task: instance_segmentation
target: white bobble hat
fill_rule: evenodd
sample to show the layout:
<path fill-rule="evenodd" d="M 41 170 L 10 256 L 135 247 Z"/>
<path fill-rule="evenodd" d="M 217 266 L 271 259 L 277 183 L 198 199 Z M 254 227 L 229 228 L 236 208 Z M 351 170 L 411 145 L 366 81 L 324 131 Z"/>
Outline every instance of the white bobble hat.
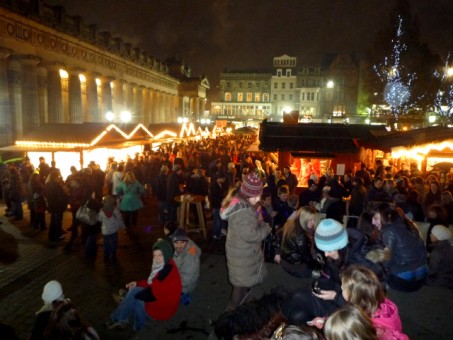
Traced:
<path fill-rule="evenodd" d="M 42 295 L 42 298 L 45 304 L 50 304 L 54 301 L 56 300 L 60 300 L 64 299 L 63 290 L 61 285 L 58 281 L 54 280 L 52 280 L 47 283 L 44 287 Z"/>

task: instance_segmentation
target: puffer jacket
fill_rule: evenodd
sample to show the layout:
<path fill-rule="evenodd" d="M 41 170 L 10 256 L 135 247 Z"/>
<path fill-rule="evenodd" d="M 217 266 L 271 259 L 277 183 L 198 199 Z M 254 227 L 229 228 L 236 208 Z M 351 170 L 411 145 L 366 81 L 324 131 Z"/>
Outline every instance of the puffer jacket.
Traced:
<path fill-rule="evenodd" d="M 197 284 L 200 272 L 200 260 L 201 250 L 190 238 L 183 251 L 179 254 L 175 251 L 174 257 L 173 259 L 176 264 L 180 274 L 182 283 L 182 293 L 189 293 L 194 290 Z"/>
<path fill-rule="evenodd" d="M 386 262 L 385 265 L 392 274 L 395 274 L 414 270 L 422 266 L 427 264 L 427 256 L 425 247 L 422 239 L 414 233 L 410 231 L 403 220 L 404 219 L 399 219 L 391 223 L 382 227 L 381 232 L 381 239 L 384 246 L 390 250 L 391 254 L 390 260 Z"/>
<path fill-rule="evenodd" d="M 265 265 L 264 256 L 261 247 L 261 243 L 271 231 L 270 226 L 266 223 L 259 220 L 256 210 L 238 193 L 232 200 L 226 208 L 222 208 L 220 214 L 222 219 L 228 220 L 228 232 L 226 242 L 226 254 L 229 278 L 231 285 L 238 287 L 251 287 L 263 281 L 267 273 Z"/>
<path fill-rule="evenodd" d="M 383 303 L 379 307 L 377 311 L 372 315 L 372 321 L 377 330 L 378 338 L 384 340 L 409 340 L 408 336 L 402 333 L 402 324 L 398 312 L 398 308 L 391 300 L 385 299 Z"/>

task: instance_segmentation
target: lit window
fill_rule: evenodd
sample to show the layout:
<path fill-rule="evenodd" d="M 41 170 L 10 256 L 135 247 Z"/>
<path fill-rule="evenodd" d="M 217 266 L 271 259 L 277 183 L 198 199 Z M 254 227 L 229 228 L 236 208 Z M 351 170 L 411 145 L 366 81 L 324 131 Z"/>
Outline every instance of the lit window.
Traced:
<path fill-rule="evenodd" d="M 238 93 L 237 96 L 237 100 L 238 102 L 242 102 L 243 100 L 243 93 Z"/>
<path fill-rule="evenodd" d="M 261 97 L 260 93 L 255 93 L 255 102 L 260 102 L 261 101 Z"/>
<path fill-rule="evenodd" d="M 248 102 L 252 102 L 253 98 L 253 94 L 251 92 L 247 92 L 246 97 L 246 101 Z"/>
<path fill-rule="evenodd" d="M 231 100 L 231 94 L 230 92 L 226 92 L 225 95 L 225 100 L 226 102 L 230 102 Z"/>

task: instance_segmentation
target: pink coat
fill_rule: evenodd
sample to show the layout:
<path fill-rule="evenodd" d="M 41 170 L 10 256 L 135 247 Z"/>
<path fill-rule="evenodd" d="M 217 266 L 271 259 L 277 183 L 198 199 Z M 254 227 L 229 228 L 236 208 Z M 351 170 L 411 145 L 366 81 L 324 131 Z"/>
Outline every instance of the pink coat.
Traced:
<path fill-rule="evenodd" d="M 373 314 L 372 319 L 373 323 L 377 330 L 378 336 L 380 340 L 406 340 L 410 339 L 406 335 L 402 333 L 402 324 L 398 312 L 398 307 L 391 301 L 387 299 L 380 305 L 378 310 Z"/>

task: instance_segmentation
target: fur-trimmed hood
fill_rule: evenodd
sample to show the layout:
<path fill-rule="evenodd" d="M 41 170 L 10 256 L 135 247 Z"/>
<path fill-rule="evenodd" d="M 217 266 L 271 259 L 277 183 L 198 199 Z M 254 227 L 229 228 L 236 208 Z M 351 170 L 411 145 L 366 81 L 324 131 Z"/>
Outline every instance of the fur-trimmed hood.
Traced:
<path fill-rule="evenodd" d="M 235 195 L 229 204 L 226 208 L 222 208 L 220 212 L 220 216 L 223 220 L 227 220 L 229 217 L 238 212 L 244 209 L 247 209 L 251 207 L 249 203 L 243 198 L 239 195 Z"/>

